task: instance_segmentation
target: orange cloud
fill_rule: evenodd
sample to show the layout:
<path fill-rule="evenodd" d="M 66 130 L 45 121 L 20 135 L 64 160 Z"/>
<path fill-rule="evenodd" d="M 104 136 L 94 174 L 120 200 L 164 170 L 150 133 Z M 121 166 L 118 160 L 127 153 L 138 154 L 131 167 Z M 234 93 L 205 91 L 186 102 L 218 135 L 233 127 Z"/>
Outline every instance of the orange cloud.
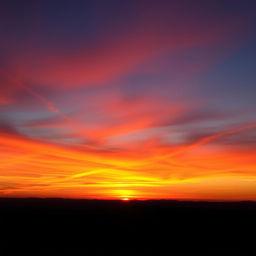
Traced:
<path fill-rule="evenodd" d="M 198 149 L 184 155 L 184 150 L 182 155 L 168 152 L 175 151 L 175 148 L 165 147 L 155 143 L 145 147 L 143 143 L 132 151 L 113 149 L 104 149 L 93 150 L 89 147 L 79 148 L 68 146 L 61 146 L 28 139 L 14 135 L 1 134 L 0 147 L 2 152 L 1 171 L 0 181 L 2 185 L 1 196 L 22 196 L 26 195 L 74 197 L 112 198 L 128 196 L 138 198 L 177 198 L 214 199 L 255 199 L 256 191 L 252 185 L 256 182 L 255 177 L 256 164 L 254 156 L 256 152 L 252 149 L 246 152 L 236 151 L 236 152 L 221 150 L 215 146 L 208 145 L 203 151 L 203 142 L 196 143 Z M 226 190 L 231 189 L 233 183 L 240 185 L 232 193 Z M 215 185 L 211 184 L 211 192 L 205 185 L 214 180 Z M 162 156 L 169 155 L 173 157 L 164 160 Z M 225 132 L 220 136 L 228 136 L 231 132 Z M 250 188 L 250 193 L 246 191 L 246 183 Z M 241 128 L 232 130 L 239 133 Z M 203 140 L 204 142 L 210 142 L 209 138 Z M 131 192 L 125 194 L 126 190 Z"/>

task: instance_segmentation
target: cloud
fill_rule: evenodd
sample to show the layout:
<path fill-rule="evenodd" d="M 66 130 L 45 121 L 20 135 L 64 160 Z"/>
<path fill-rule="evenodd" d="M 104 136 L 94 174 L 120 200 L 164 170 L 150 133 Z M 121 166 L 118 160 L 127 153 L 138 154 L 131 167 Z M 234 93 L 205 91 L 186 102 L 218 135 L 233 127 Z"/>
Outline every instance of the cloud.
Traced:
<path fill-rule="evenodd" d="M 204 1 L 194 2 L 167 1 L 153 2 L 136 1 L 121 8 L 122 3 L 117 3 L 113 9 L 108 5 L 102 9 L 93 3 L 89 3 L 91 16 L 86 8 L 72 6 L 71 10 L 64 4 L 57 13 L 53 13 L 42 2 L 38 4 L 30 3 L 21 14 L 18 3 L 7 5 L 3 4 L 0 26 L 3 39 L 0 44 L 0 106 L 3 116 L 0 120 L 0 189 L 11 196 L 45 196 L 111 198 L 129 196 L 151 198 L 163 197 L 194 198 L 211 194 L 207 188 L 210 180 L 217 182 L 210 187 L 216 190 L 226 184 L 228 189 L 234 184 L 241 184 L 235 195 L 244 192 L 246 181 L 252 187 L 256 169 L 254 139 L 255 123 L 243 110 L 235 112 L 233 106 L 218 104 L 225 101 L 220 90 L 218 97 L 213 99 L 205 98 L 201 90 L 211 90 L 203 79 L 210 67 L 214 68 L 237 49 L 247 37 L 247 18 L 243 12 L 220 12 L 218 6 Z M 256 198 L 256 189 L 252 188 L 250 198 Z M 223 198 L 233 196 L 225 188 Z M 215 192 L 211 196 L 221 199 L 221 193 Z"/>
<path fill-rule="evenodd" d="M 182 6 L 176 4 L 168 11 L 164 11 L 163 6 L 154 5 L 154 13 L 151 5 L 142 12 L 139 11 L 133 19 L 121 24 L 116 23 L 110 27 L 106 26 L 104 31 L 100 30 L 89 42 L 81 38 L 67 47 L 62 47 L 66 42 L 59 42 L 57 37 L 57 43 L 48 43 L 42 44 L 41 40 L 49 40 L 50 35 L 44 34 L 46 25 L 43 18 L 41 26 L 37 31 L 31 31 L 33 37 L 22 38 L 26 43 L 21 44 L 21 47 L 11 52 L 6 49 L 6 57 L 11 68 L 22 78 L 25 83 L 28 83 L 51 88 L 64 88 L 85 87 L 97 85 L 102 85 L 112 82 L 137 70 L 141 64 L 154 60 L 155 58 L 166 54 L 179 52 L 194 48 L 208 48 L 213 50 L 224 45 L 231 47 L 229 43 L 240 35 L 241 31 L 238 27 L 235 18 L 219 17 L 218 21 L 212 19 L 211 14 L 209 17 L 203 16 L 199 16 L 195 13 L 191 16 L 191 10 Z M 237 30 L 231 30 L 234 26 L 237 26 Z M 177 11 L 182 13 L 182 15 L 177 15 Z M 195 66 L 190 66 L 190 68 L 195 68 Z"/>
<path fill-rule="evenodd" d="M 142 186 L 159 187 L 176 182 L 184 182 L 190 184 L 190 179 L 204 180 L 205 178 L 226 176 L 233 177 L 241 175 L 251 177 L 255 171 L 255 165 L 254 154 L 252 150 L 245 153 L 239 151 L 233 152 L 224 151 L 220 149 L 213 151 L 214 147 L 209 146 L 206 152 L 195 151 L 205 144 L 219 138 L 255 127 L 250 124 L 204 138 L 195 143 L 184 148 L 167 146 L 164 147 L 157 143 L 148 144 L 146 148 L 144 143 L 132 150 L 110 150 L 101 151 L 100 149 L 93 151 L 85 147 L 76 147 L 68 145 L 56 145 L 20 137 L 14 135 L 2 136 L 0 142 L 0 150 L 4 150 L 6 160 L 1 162 L 1 169 L 5 170 L 5 174 L 0 176 L 2 181 L 7 181 L 13 178 L 19 185 L 14 191 L 30 191 L 39 190 L 45 191 L 60 190 L 65 196 L 64 190 L 69 189 L 75 197 L 86 187 L 89 192 L 96 191 L 99 187 L 98 193 L 102 187 L 116 188 L 121 187 L 126 184 L 131 187 Z M 95 184 L 93 191 L 88 188 L 92 185 L 84 184 L 85 180 L 91 184 Z M 12 189 L 7 189 L 11 193 Z M 37 188 L 33 187 L 37 184 Z M 22 183 L 22 190 L 20 187 Z"/>

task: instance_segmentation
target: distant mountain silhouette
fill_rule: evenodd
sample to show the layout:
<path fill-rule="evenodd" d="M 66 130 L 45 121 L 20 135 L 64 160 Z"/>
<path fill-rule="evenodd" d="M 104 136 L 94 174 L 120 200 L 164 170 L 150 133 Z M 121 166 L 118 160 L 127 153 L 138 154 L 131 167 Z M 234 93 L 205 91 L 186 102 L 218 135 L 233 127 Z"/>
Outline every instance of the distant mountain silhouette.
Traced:
<path fill-rule="evenodd" d="M 229 256 L 232 252 L 250 253 L 255 239 L 255 224 L 256 202 L 196 202 L 169 200 L 148 200 L 144 201 L 132 200 L 128 202 L 121 201 L 54 199 L 38 199 L 34 198 L 20 199 L 0 198 L 0 217 L 2 221 L 1 230 L 1 247 L 6 255 L 14 255 L 14 250 L 40 255 L 47 255 L 51 252 L 60 255 L 65 252 L 75 255 L 95 255 L 99 253 L 103 255 L 177 255 L 172 253 L 191 252 L 204 253 L 222 252 Z"/>

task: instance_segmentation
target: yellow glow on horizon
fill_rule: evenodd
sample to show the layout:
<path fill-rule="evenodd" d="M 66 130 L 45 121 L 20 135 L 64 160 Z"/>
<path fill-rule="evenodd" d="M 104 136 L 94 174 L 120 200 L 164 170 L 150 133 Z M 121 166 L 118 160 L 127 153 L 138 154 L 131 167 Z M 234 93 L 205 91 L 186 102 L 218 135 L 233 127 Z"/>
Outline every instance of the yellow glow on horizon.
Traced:
<path fill-rule="evenodd" d="M 56 197 L 79 198 L 120 199 L 126 198 L 133 199 L 168 199 L 231 200 L 256 200 L 256 173 L 255 150 L 231 151 L 217 150 L 210 144 L 205 151 L 187 151 L 164 160 L 159 160 L 161 155 L 174 149 L 167 148 L 162 149 L 156 145 L 146 149 L 150 153 L 140 156 L 146 150 L 142 147 L 137 149 L 137 155 L 122 151 L 109 154 L 89 151 L 49 144 L 38 141 L 33 141 L 20 137 L 10 135 L 0 138 L 0 148 L 4 157 L 0 165 L 0 180 L 2 188 L 0 196 L 5 197 Z M 154 155 L 160 157 L 155 160 Z"/>

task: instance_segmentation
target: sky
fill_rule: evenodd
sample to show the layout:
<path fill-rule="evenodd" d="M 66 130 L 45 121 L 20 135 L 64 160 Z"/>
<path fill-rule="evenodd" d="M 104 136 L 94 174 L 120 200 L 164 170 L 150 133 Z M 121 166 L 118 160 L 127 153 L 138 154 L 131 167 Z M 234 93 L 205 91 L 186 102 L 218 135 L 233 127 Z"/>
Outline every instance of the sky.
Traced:
<path fill-rule="evenodd" d="M 32 0 L 1 0 L 0 8 L 0 197 L 53 197 L 76 198 L 117 199 L 127 198 L 138 199 L 228 200 L 256 200 L 256 32 L 256 5 L 255 1 L 213 0 L 128 1 Z"/>

